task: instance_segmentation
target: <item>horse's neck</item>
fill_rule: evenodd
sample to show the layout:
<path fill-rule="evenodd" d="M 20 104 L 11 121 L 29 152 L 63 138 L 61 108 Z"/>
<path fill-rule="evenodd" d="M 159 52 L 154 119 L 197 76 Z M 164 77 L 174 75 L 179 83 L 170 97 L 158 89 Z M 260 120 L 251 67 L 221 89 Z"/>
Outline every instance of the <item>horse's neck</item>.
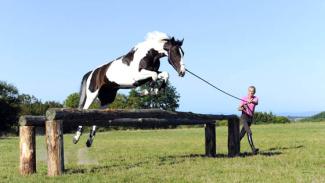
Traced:
<path fill-rule="evenodd" d="M 150 40 L 152 41 L 145 41 L 136 45 L 135 48 L 139 50 L 139 54 L 141 52 L 146 52 L 143 54 L 146 54 L 150 49 L 154 49 L 160 53 L 166 53 L 167 55 L 167 51 L 164 50 L 164 42 L 160 41 L 154 41 Z"/>
<path fill-rule="evenodd" d="M 141 42 L 143 43 L 139 43 L 134 49 L 136 49 L 136 51 L 134 55 L 134 58 L 131 64 L 137 69 L 138 69 L 140 62 L 147 54 L 150 49 L 154 49 L 160 53 L 163 53 L 167 55 L 166 51 L 163 48 L 163 43 L 151 42 Z"/>

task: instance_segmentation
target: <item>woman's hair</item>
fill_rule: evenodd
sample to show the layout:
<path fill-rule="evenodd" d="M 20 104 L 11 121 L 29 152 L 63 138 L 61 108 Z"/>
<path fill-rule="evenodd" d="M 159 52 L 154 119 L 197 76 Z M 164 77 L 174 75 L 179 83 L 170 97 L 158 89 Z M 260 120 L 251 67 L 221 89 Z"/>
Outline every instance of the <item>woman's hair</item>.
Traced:
<path fill-rule="evenodd" d="M 255 86 L 250 86 L 247 88 L 250 88 L 254 90 L 254 93 L 256 93 L 256 89 Z"/>

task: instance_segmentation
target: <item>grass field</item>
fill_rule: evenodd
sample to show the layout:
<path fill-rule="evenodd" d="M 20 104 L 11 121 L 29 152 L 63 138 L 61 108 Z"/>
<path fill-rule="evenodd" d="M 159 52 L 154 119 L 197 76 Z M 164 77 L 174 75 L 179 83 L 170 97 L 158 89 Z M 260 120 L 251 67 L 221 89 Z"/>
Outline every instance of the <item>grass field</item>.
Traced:
<path fill-rule="evenodd" d="M 86 149 L 85 144 L 87 135 L 82 136 L 81 141 L 76 145 L 72 144 L 71 134 L 64 135 L 66 173 L 60 177 L 47 177 L 45 141 L 43 136 L 37 136 L 37 173 L 31 176 L 21 177 L 18 172 L 19 158 L 19 137 L 0 138 L 0 182 L 124 182 L 287 182 L 325 182 L 325 122 L 316 122 L 314 123 L 302 123 L 259 125 L 252 127 L 255 143 L 261 150 L 260 155 L 252 156 L 246 138 L 242 140 L 241 148 L 242 156 L 234 158 L 227 158 L 227 127 L 217 127 L 217 158 L 209 158 L 203 157 L 204 151 L 204 130 L 199 128 L 164 130 L 111 131 L 113 132 L 98 133 L 92 148 Z"/>

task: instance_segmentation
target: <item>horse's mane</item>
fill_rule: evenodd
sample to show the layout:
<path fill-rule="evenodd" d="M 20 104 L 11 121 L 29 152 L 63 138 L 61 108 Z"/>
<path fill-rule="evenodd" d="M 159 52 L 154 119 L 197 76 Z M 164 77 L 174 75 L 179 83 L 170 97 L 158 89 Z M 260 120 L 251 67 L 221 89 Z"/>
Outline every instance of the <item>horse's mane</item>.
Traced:
<path fill-rule="evenodd" d="M 155 31 L 147 33 L 146 40 L 147 41 L 162 41 L 163 39 L 167 39 L 170 37 L 166 35 L 168 34 L 166 34 L 158 31 Z"/>
<path fill-rule="evenodd" d="M 166 34 L 158 31 L 155 31 L 147 33 L 146 37 L 144 42 L 138 43 L 135 47 L 135 48 L 152 47 L 156 47 L 165 41 L 165 39 L 169 39 L 169 36 Z"/>

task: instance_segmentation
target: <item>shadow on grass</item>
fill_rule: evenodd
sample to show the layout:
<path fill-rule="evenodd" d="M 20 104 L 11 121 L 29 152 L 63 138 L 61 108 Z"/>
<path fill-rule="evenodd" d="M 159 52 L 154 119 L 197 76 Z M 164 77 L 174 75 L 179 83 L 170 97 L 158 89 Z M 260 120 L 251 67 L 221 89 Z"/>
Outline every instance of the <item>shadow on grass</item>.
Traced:
<path fill-rule="evenodd" d="M 282 154 L 282 152 L 278 151 L 261 151 L 257 154 L 256 155 L 251 152 L 244 152 L 239 154 L 239 156 L 230 156 L 227 154 L 215 154 L 217 155 L 213 157 L 209 157 L 203 154 L 192 154 L 188 155 L 172 156 L 168 156 L 167 158 L 200 158 L 228 158 L 241 157 L 258 156 L 258 155 L 270 157 L 270 156 L 274 156 Z"/>
<path fill-rule="evenodd" d="M 144 161 L 142 162 L 133 163 L 127 164 L 117 164 L 98 166 L 93 166 L 89 168 L 87 168 L 79 167 L 75 169 L 76 168 L 69 168 L 65 169 L 65 173 L 70 174 L 77 174 L 92 173 L 101 172 L 105 172 L 109 171 L 113 169 L 121 169 L 126 170 L 134 168 L 143 166 L 150 163 L 149 161 Z"/>
<path fill-rule="evenodd" d="M 279 151 L 260 151 L 260 153 L 259 151 L 257 155 L 256 153 L 256 155 L 251 152 L 248 152 L 240 153 L 239 157 L 244 157 L 255 156 L 259 155 L 269 157 L 279 155 L 283 153 Z"/>
<path fill-rule="evenodd" d="M 273 156 L 283 154 L 282 150 L 295 149 L 301 148 L 305 147 L 302 145 L 298 145 L 300 146 L 286 147 L 282 147 L 270 148 L 265 151 L 261 151 L 256 155 L 269 156 Z M 254 154 L 250 152 L 243 152 L 245 153 L 240 153 L 240 157 L 253 156 L 254 156 Z"/>
<path fill-rule="evenodd" d="M 279 150 L 297 149 L 305 147 L 302 145 L 298 145 L 300 146 L 286 147 L 279 147 L 267 149 L 270 151 Z"/>
<path fill-rule="evenodd" d="M 227 155 L 229 154 L 223 154 L 219 153 L 221 154 L 216 154 L 216 156 L 214 157 L 207 157 L 206 155 L 202 154 L 177 155 L 173 156 L 174 155 L 158 157 L 158 162 L 156 165 L 155 160 L 147 161 L 142 161 L 134 163 L 124 163 L 108 165 L 98 166 L 93 166 L 89 168 L 84 168 L 82 167 L 66 169 L 65 173 L 70 174 L 82 174 L 86 173 L 107 172 L 113 170 L 126 170 L 138 167 L 146 166 L 151 164 L 160 166 L 169 165 L 173 165 L 182 163 L 186 161 L 186 159 L 207 158 L 235 158 Z M 280 150 L 299 148 L 301 148 L 304 146 L 297 146 L 295 147 L 289 147 L 271 148 L 265 151 L 261 151 L 256 155 L 251 152 L 244 152 L 239 154 L 239 156 L 234 156 L 243 158 L 253 156 L 263 156 L 270 157 L 279 155 L 283 154 Z"/>
<path fill-rule="evenodd" d="M 13 139 L 12 137 L 0 137 L 0 140 L 4 140 Z"/>

